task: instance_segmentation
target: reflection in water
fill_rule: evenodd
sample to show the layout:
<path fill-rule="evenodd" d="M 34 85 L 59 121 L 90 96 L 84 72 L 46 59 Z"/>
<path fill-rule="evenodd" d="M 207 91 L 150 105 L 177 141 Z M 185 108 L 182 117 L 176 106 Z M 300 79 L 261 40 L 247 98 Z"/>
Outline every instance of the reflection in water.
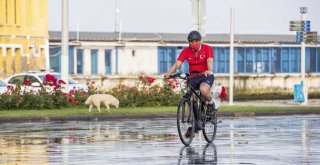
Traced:
<path fill-rule="evenodd" d="M 179 156 L 178 164 L 217 164 L 218 159 L 217 156 L 217 150 L 215 144 L 211 143 L 206 144 L 203 148 L 199 148 L 188 146 L 183 146 L 180 151 Z"/>
<path fill-rule="evenodd" d="M 130 121 L 118 123 L 104 122 L 99 123 L 95 122 L 59 122 L 16 124 L 0 124 L 0 164 L 4 163 L 17 164 L 24 164 L 29 162 L 32 164 L 65 163 L 70 163 L 69 157 L 73 155 L 69 150 L 74 150 L 74 146 L 93 146 L 101 144 L 101 146 L 94 147 L 94 150 L 100 150 L 103 145 L 113 148 L 122 143 L 132 142 L 133 147 L 135 142 L 152 143 L 165 140 L 169 142 L 177 138 L 176 131 L 174 128 L 168 134 L 168 126 L 161 126 L 161 119 L 160 123 L 147 121 Z M 81 162 L 83 157 L 76 161 Z M 150 127 L 149 129 L 145 129 L 146 125 Z M 172 127 L 176 127 L 172 123 Z M 58 157 L 63 159 L 55 159 Z M 80 147 L 75 149 L 78 150 Z"/>
<path fill-rule="evenodd" d="M 301 131 L 301 148 L 303 157 L 305 158 L 309 155 L 308 150 L 307 139 L 308 141 L 307 136 L 307 129 L 309 128 L 306 128 L 307 126 L 308 125 L 306 120 L 302 120 Z M 306 164 L 305 162 L 304 164 Z"/>
<path fill-rule="evenodd" d="M 233 164 L 234 150 L 234 128 L 233 121 L 231 121 L 230 124 L 230 132 L 229 130 L 230 138 L 230 163 Z"/>
<path fill-rule="evenodd" d="M 234 118 L 222 118 L 223 122 L 218 125 L 218 130 L 214 145 L 204 146 L 206 143 L 202 135 L 196 136 L 190 147 L 182 147 L 179 137 L 177 133 L 176 122 L 174 119 L 166 120 L 130 120 L 108 121 L 76 122 L 77 121 L 63 122 L 14 123 L 0 124 L 0 164 L 136 164 L 177 164 L 177 159 L 179 164 L 193 164 L 197 163 L 210 164 L 318 164 L 320 160 L 320 131 L 319 127 L 320 123 L 320 115 L 311 115 L 309 116 L 282 116 L 266 117 Z M 217 158 L 217 150 L 215 146 L 219 149 L 219 161 Z"/>

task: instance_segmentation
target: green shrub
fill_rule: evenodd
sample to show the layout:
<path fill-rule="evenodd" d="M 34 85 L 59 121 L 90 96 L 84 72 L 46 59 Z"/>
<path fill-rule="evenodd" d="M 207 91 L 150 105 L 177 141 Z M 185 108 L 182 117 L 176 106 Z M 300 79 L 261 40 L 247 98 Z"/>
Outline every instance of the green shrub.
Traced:
<path fill-rule="evenodd" d="M 108 93 L 114 96 L 119 99 L 121 108 L 122 107 L 127 107 L 158 106 L 170 106 L 177 105 L 177 103 L 181 97 L 183 93 L 177 93 L 172 90 L 171 85 L 165 82 L 163 84 L 159 84 L 153 85 L 154 81 L 154 78 L 145 76 L 140 76 L 139 79 L 139 84 L 133 87 L 129 87 L 121 85 L 115 88 L 111 89 Z"/>
<path fill-rule="evenodd" d="M 73 90 L 68 93 L 63 93 L 60 86 L 53 82 L 58 80 L 51 80 L 52 76 L 46 84 L 55 86 L 54 91 L 47 90 L 45 86 L 40 90 L 35 93 L 33 92 L 22 91 L 19 85 L 15 88 L 11 87 L 7 93 L 0 95 L 0 109 L 53 109 L 73 107 L 88 107 L 84 103 L 89 96 L 96 93 L 102 93 L 95 88 L 93 81 L 87 83 L 89 90 L 88 92 L 79 90 L 77 91 Z M 176 80 L 167 82 L 163 82 L 159 84 L 154 83 L 155 79 L 147 76 L 139 76 L 139 83 L 132 87 L 120 85 L 106 92 L 119 99 L 121 107 L 166 106 L 177 106 L 178 102 L 184 93 L 182 92 L 172 90 L 180 85 Z M 263 99 L 267 100 L 278 99 L 293 99 L 293 91 L 284 90 L 284 89 L 271 88 L 269 89 L 253 89 L 251 90 L 235 89 L 234 100 L 261 100 Z M 320 90 L 309 90 L 309 98 L 320 98 Z"/>

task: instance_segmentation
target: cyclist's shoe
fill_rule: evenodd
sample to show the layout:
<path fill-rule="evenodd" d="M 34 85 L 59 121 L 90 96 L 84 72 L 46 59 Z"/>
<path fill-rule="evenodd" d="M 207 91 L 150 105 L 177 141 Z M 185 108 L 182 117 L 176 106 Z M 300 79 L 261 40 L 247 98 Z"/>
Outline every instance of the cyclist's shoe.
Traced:
<path fill-rule="evenodd" d="M 190 138 L 192 134 L 192 127 L 189 127 L 186 133 L 185 132 L 185 137 L 188 138 Z"/>
<path fill-rule="evenodd" d="M 217 111 L 214 107 L 214 105 L 210 106 L 208 106 L 208 108 L 206 112 L 206 115 L 210 117 Z"/>

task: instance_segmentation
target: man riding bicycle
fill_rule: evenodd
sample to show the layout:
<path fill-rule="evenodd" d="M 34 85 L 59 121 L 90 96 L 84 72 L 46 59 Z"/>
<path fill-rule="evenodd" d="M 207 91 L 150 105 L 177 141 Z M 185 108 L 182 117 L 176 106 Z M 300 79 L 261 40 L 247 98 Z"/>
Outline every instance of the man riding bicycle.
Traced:
<path fill-rule="evenodd" d="M 190 81 L 191 86 L 196 90 L 200 90 L 201 94 L 206 100 L 208 104 L 213 104 L 212 98 L 212 94 L 210 90 L 212 85 L 214 81 L 214 77 L 212 72 L 213 68 L 213 60 L 214 56 L 213 51 L 211 47 L 201 42 L 202 36 L 198 31 L 191 31 L 188 36 L 189 47 L 185 48 L 180 54 L 176 62 L 169 70 L 164 76 L 165 78 L 169 78 L 169 76 L 175 72 L 182 64 L 186 59 L 189 65 L 189 71 L 193 77 Z M 193 73 L 198 72 L 203 74 L 205 76 L 198 76 Z M 196 124 L 201 128 L 201 123 Z"/>

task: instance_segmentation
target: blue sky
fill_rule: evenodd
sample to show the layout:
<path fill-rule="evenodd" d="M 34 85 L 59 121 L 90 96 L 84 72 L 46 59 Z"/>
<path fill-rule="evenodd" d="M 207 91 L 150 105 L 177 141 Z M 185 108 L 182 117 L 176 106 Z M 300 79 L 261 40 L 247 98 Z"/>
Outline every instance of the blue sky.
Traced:
<path fill-rule="evenodd" d="M 118 21 L 121 22 L 122 32 L 157 32 L 180 33 L 187 33 L 192 30 L 191 13 L 191 0 L 73 0 L 69 0 L 69 29 L 73 31 L 77 30 L 77 22 L 79 22 L 80 31 L 103 31 L 112 32 L 115 28 L 115 11 L 116 1 L 119 10 Z M 229 33 L 230 6 L 235 9 L 235 33 L 242 34 L 296 34 L 293 32 L 289 32 L 289 20 L 300 20 L 299 7 L 304 6 L 308 7 L 308 13 L 305 17 L 311 21 L 311 30 L 320 32 L 320 0 L 206 0 L 206 13 L 207 17 L 206 30 L 207 33 Z M 61 30 L 61 0 L 48 0 L 49 16 L 49 30 Z"/>

